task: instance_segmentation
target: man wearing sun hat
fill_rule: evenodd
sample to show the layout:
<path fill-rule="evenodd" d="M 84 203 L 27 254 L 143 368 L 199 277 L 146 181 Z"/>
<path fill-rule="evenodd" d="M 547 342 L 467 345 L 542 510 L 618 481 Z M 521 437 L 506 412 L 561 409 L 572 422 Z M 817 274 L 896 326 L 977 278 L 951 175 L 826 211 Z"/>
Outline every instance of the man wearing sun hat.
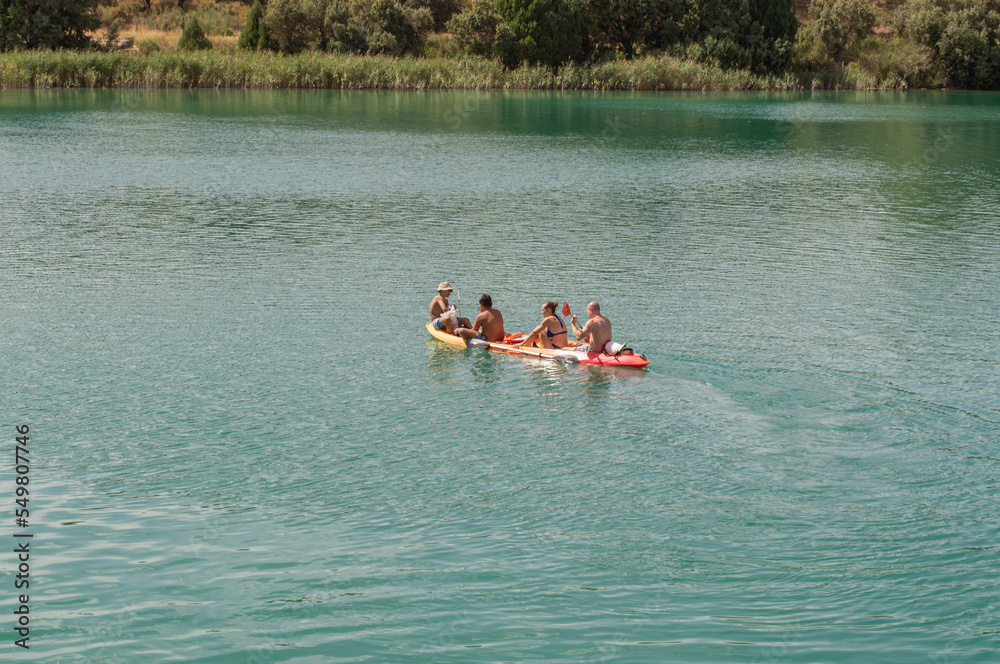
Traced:
<path fill-rule="evenodd" d="M 435 296 L 430 305 L 430 317 L 436 329 L 445 331 L 450 334 L 454 334 L 455 327 L 470 327 L 472 323 L 466 318 L 459 318 L 452 316 L 441 316 L 450 309 L 450 305 L 448 301 L 448 297 L 454 289 L 449 282 L 444 281 L 439 284 L 437 290 L 438 294 Z"/>

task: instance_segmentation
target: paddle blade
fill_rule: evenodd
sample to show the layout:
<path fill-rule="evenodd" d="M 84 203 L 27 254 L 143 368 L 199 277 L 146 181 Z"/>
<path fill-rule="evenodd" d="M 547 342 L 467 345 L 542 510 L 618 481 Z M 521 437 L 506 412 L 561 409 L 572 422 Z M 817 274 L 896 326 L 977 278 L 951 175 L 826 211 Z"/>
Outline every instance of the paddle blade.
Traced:
<path fill-rule="evenodd" d="M 568 364 L 580 364 L 580 358 L 576 353 L 566 352 L 564 353 L 558 353 L 552 358 L 557 362 Z"/>
<path fill-rule="evenodd" d="M 564 301 L 562 310 L 562 314 L 565 316 L 570 316 L 571 314 L 570 308 L 567 301 L 565 299 Z"/>

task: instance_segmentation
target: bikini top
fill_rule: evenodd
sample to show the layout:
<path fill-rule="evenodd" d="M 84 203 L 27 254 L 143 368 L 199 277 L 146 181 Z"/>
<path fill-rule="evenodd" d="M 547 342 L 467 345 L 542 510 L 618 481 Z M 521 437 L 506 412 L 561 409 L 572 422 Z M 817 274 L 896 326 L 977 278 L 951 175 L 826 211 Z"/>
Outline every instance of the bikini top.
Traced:
<path fill-rule="evenodd" d="M 551 339 L 555 336 L 563 335 L 567 333 L 566 327 L 563 321 L 557 316 L 555 316 L 560 323 L 563 329 L 562 331 L 554 334 L 547 328 L 546 331 L 547 336 Z"/>

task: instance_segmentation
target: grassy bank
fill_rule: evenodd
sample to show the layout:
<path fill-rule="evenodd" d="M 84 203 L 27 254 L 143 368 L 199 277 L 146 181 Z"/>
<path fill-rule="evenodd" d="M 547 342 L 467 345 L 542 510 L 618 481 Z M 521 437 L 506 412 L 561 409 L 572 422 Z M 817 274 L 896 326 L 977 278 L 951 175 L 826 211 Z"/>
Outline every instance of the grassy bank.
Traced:
<path fill-rule="evenodd" d="M 312 52 L 291 56 L 270 53 L 223 49 L 197 52 L 116 53 L 56 51 L 29 51 L 0 54 L 0 88 L 86 87 L 91 88 L 251 88 L 408 89 L 416 90 L 451 89 L 704 90 L 893 89 L 906 85 L 896 76 L 883 79 L 851 66 L 812 73 L 789 73 L 779 76 L 761 76 L 668 57 L 649 57 L 583 66 L 566 66 L 554 72 L 544 67 L 523 67 L 510 71 L 493 61 L 474 57 L 458 59 L 336 55 Z"/>

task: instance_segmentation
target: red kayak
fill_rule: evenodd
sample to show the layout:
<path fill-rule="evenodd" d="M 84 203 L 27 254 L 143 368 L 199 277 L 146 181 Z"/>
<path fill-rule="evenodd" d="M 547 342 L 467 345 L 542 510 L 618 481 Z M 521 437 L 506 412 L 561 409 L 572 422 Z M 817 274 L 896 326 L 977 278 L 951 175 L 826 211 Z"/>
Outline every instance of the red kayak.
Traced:
<path fill-rule="evenodd" d="M 634 352 L 626 348 L 614 354 L 601 353 L 573 349 L 583 344 L 571 340 L 568 347 L 560 349 L 548 349 L 532 347 L 521 347 L 516 345 L 525 338 L 523 333 L 507 335 L 503 342 L 489 342 L 476 339 L 467 340 L 461 337 L 436 329 L 430 321 L 426 326 L 429 333 L 435 338 L 451 345 L 480 349 L 525 357 L 533 357 L 566 363 L 637 368 L 646 367 L 650 362 L 645 356 Z"/>

